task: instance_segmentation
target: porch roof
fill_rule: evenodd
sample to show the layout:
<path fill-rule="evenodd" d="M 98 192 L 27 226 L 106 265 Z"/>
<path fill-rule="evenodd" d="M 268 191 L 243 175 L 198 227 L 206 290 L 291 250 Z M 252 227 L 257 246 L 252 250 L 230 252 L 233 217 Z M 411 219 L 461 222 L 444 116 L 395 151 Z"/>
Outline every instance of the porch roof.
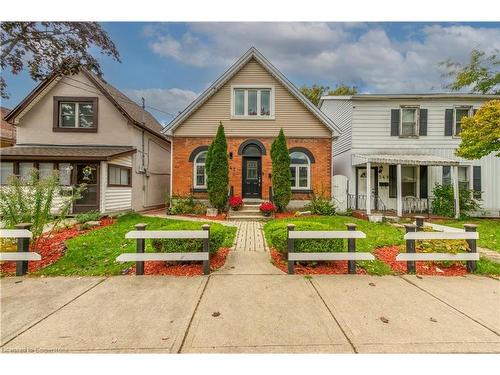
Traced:
<path fill-rule="evenodd" d="M 373 163 L 393 164 L 410 165 L 444 166 L 458 166 L 460 161 L 449 159 L 434 155 L 418 154 L 413 155 L 403 154 L 354 154 L 352 160 L 352 164 L 357 165 L 364 164 L 368 162 Z"/>
<path fill-rule="evenodd" d="M 67 145 L 17 145 L 0 149 L 0 155 L 3 160 L 89 160 L 101 161 L 104 160 L 110 160 L 115 157 L 128 155 L 137 152 L 133 146 L 99 146 Z"/>

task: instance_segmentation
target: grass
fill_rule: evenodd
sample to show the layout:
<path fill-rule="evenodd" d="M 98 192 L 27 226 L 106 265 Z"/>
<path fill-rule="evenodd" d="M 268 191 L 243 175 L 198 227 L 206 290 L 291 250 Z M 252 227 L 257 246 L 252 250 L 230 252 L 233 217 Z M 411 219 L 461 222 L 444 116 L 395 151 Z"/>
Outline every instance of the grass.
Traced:
<path fill-rule="evenodd" d="M 463 224 L 467 223 L 472 224 L 478 225 L 479 238 L 477 246 L 500 252 L 500 220 L 496 219 L 482 219 L 478 218 L 478 219 L 450 220 L 431 220 L 435 223 L 463 229 Z"/>
<path fill-rule="evenodd" d="M 500 276 L 500 263 L 497 263 L 490 260 L 484 257 L 480 257 L 480 259 L 477 263 L 477 267 L 475 273 L 474 271 L 475 274 L 486 275 L 493 275 Z"/>
<path fill-rule="evenodd" d="M 202 222 L 196 222 L 166 219 L 154 217 L 147 217 L 136 214 L 128 214 L 117 218 L 117 222 L 107 227 L 95 230 L 71 239 L 66 242 L 67 248 L 65 255 L 56 262 L 40 270 L 35 274 L 51 276 L 62 275 L 69 276 L 73 275 L 96 276 L 121 274 L 123 270 L 128 268 L 133 263 L 117 263 L 115 260 L 118 255 L 125 252 L 136 252 L 136 241 L 125 239 L 125 234 L 129 231 L 134 229 L 134 225 L 138 223 L 147 223 L 147 230 L 160 230 L 177 229 L 194 230 L 201 229 Z M 232 246 L 236 232 L 236 227 L 223 227 L 226 231 L 226 239 L 223 246 L 228 247 Z M 153 252 L 150 241 L 146 241 L 146 252 Z M 217 223 L 208 223 L 212 226 L 223 226 Z"/>

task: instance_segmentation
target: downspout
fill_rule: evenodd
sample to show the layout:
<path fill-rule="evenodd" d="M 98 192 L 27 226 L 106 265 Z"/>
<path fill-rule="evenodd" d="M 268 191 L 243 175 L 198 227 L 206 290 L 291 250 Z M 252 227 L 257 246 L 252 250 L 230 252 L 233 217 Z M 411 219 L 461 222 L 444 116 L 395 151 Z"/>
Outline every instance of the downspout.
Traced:
<path fill-rule="evenodd" d="M 173 195 L 173 193 L 172 195 L 173 187 L 173 165 L 174 145 L 174 137 L 172 133 L 172 135 L 170 145 L 170 180 L 169 195 L 171 199 Z"/>
<path fill-rule="evenodd" d="M 143 208 L 147 207 L 147 197 L 146 178 L 145 157 L 145 137 L 144 130 L 142 130 L 142 134 L 141 141 L 142 145 L 141 164 L 141 173 L 143 174 L 142 179 L 143 204 Z M 145 101 L 144 97 L 141 98 L 142 102 L 142 124 L 145 125 Z"/>
<path fill-rule="evenodd" d="M 334 132 L 332 132 L 331 145 L 330 164 L 331 164 L 330 173 L 330 181 L 331 199 L 332 203 L 334 200 L 334 195 L 333 191 L 334 189 L 333 178 L 334 168 L 333 164 L 334 164 L 333 156 L 334 148 L 333 150 L 334 139 L 336 139 L 335 135 L 334 137 Z"/>

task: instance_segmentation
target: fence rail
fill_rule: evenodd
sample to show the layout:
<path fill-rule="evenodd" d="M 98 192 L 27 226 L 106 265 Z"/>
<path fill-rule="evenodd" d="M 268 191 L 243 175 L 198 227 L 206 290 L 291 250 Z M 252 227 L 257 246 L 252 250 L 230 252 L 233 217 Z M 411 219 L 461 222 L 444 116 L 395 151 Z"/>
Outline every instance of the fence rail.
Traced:
<path fill-rule="evenodd" d="M 0 229 L 0 238 L 12 238 L 17 239 L 17 252 L 0 252 L 0 261 L 16 261 L 16 276 L 24 276 L 28 271 L 28 261 L 37 261 L 41 260 L 41 256 L 38 253 L 29 251 L 30 244 L 30 240 L 33 236 L 30 230 L 32 223 L 22 223 L 16 225 L 16 229 Z"/>

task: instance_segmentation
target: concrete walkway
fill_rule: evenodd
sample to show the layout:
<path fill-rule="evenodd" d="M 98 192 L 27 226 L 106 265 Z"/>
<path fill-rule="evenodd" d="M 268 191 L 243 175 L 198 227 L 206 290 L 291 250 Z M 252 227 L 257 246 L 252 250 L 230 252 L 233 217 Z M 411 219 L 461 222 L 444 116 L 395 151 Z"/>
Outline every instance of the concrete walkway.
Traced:
<path fill-rule="evenodd" d="M 427 353 L 500 353 L 500 282 L 491 278 L 475 276 L 458 277 L 372 276 L 348 275 L 303 277 L 296 275 L 252 275 L 215 273 L 209 276 L 192 277 L 134 276 L 63 278 L 48 278 L 10 277 L 1 279 L 1 352 L 138 352 L 191 353 L 208 352 L 231 353 L 269 352 L 386 353 L 414 352 Z"/>

